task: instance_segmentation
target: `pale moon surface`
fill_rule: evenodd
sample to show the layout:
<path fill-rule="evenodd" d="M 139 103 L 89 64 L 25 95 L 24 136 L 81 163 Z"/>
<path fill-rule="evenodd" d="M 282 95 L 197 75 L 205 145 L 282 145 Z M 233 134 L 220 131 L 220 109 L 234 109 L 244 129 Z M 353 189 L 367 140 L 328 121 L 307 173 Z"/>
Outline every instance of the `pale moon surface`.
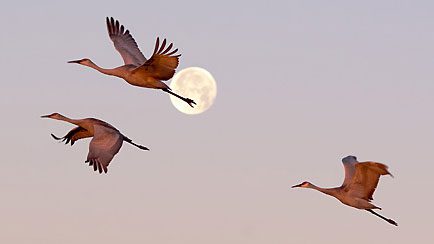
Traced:
<path fill-rule="evenodd" d="M 186 103 L 180 99 L 174 96 L 170 96 L 171 101 L 176 108 L 180 111 L 187 114 L 198 114 L 203 112 L 209 109 L 213 104 L 217 94 L 217 88 L 216 83 L 214 79 L 210 73 L 206 70 L 202 68 L 196 67 L 190 67 L 182 70 L 176 73 L 171 82 L 170 87 L 174 92 L 182 96 L 187 97 L 194 100 L 196 104 L 193 109 Z"/>

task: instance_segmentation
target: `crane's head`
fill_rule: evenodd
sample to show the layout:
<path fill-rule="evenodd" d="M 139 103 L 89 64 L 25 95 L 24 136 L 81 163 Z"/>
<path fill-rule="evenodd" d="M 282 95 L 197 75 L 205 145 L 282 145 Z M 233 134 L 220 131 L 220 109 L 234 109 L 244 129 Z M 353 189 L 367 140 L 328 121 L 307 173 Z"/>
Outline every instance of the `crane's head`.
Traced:
<path fill-rule="evenodd" d="M 292 188 L 300 187 L 303 188 L 308 188 L 313 185 L 309 182 L 306 181 L 302 183 L 297 185 L 292 186 Z"/>
<path fill-rule="evenodd" d="M 92 63 L 92 61 L 91 60 L 87 58 L 82 58 L 84 59 L 76 60 L 69 61 L 66 63 L 75 63 L 83 65 L 90 66 L 88 65 Z"/>
<path fill-rule="evenodd" d="M 350 155 L 342 159 L 342 162 L 345 163 L 351 163 L 358 162 L 357 159 L 357 157 Z"/>
<path fill-rule="evenodd" d="M 57 113 L 53 113 L 49 115 L 45 115 L 41 116 L 41 118 L 45 118 L 58 119 L 63 117 L 61 114 Z"/>

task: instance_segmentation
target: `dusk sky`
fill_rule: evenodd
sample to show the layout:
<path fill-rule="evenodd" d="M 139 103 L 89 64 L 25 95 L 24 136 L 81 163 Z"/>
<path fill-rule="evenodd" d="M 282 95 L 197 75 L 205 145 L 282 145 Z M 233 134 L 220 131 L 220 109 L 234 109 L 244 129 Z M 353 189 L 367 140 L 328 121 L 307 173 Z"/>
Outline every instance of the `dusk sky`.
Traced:
<path fill-rule="evenodd" d="M 434 2 L 428 1 L 191 1 L 41 1 L 3 1 L 0 5 L 1 36 L 0 40 L 2 80 L 0 84 L 1 140 L 2 155 L 0 174 L 0 243 L 64 244 L 87 243 L 223 244 L 352 243 L 433 243 L 434 199 L 432 173 L 434 169 Z M 102 67 L 112 68 L 124 64 L 108 36 L 105 21 L 106 16 L 116 18 L 130 31 L 146 58 L 152 54 L 156 37 L 167 38 L 182 54 L 177 71 L 193 66 L 207 69 L 217 81 L 218 92 L 214 105 L 201 115 L 186 115 L 176 110 L 165 92 L 131 86 L 121 79 L 103 75 L 93 70 L 66 61 L 89 57 Z M 353 154 L 361 161 L 377 161 L 387 164 L 394 177 L 382 177 L 372 202 L 384 209 L 380 213 L 399 222 L 397 228 L 366 212 L 345 206 L 335 199 L 311 190 L 289 188 L 306 180 L 323 187 L 341 186 L 344 175 L 341 158 Z M 64 136 L 74 125 L 39 117 L 56 111 L 72 118 L 94 117 L 107 121 L 136 142 L 149 147 L 152 151 L 142 151 L 126 143 L 111 162 L 108 174 L 99 175 L 84 163 L 88 150 L 89 139 L 77 141 L 73 147 L 53 141 L 49 133 Z"/>

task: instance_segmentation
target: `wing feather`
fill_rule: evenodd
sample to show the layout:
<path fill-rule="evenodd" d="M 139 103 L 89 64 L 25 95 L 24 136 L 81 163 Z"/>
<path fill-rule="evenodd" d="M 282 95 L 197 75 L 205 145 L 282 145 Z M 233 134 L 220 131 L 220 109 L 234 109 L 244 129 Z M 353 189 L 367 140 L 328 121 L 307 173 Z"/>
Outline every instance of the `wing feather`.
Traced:
<path fill-rule="evenodd" d="M 74 145 L 75 142 L 80 139 L 91 137 L 92 135 L 90 132 L 85 129 L 81 127 L 76 127 L 70 131 L 63 137 L 60 138 L 56 136 L 53 134 L 51 134 L 54 139 L 59 140 L 60 140 L 66 144 L 67 144 L 70 142 L 71 142 L 71 146 Z"/>
<path fill-rule="evenodd" d="M 348 156 L 344 158 L 343 157 L 342 162 L 344 167 L 345 175 L 344 181 L 342 185 L 343 186 L 344 186 L 348 185 L 351 181 L 354 175 L 355 171 L 355 166 L 358 162 L 355 156 Z"/>
<path fill-rule="evenodd" d="M 122 145 L 123 141 L 123 136 L 117 131 L 112 128 L 97 124 L 94 126 L 94 136 L 89 145 L 89 151 L 86 162 L 89 162 L 89 165 L 94 167 L 94 171 L 98 170 L 101 174 L 103 170 L 107 174 L 107 168 L 113 158 L 119 151 Z"/>
<path fill-rule="evenodd" d="M 165 54 L 172 48 L 173 44 L 174 43 L 170 43 L 169 45 L 164 52 L 160 53 L 162 54 Z M 176 50 L 177 52 L 177 49 Z"/>
<path fill-rule="evenodd" d="M 107 27 L 110 39 L 112 40 L 117 51 L 119 52 L 123 59 L 125 64 L 131 64 L 139 66 L 146 62 L 146 59 L 138 47 L 137 43 L 129 32 L 129 30 L 126 30 L 124 26 L 120 24 L 118 20 L 115 20 L 112 16 L 109 20 L 108 16 L 106 19 Z"/>
<path fill-rule="evenodd" d="M 139 72 L 143 76 L 152 77 L 159 80 L 168 80 L 172 78 L 179 63 L 180 54 L 176 55 L 175 54 L 179 49 L 172 50 L 174 51 L 169 52 L 172 47 L 173 47 L 173 43 L 170 43 L 168 47 L 164 50 L 166 43 L 166 39 L 164 39 L 160 47 L 159 38 L 157 38 L 156 43 L 153 54 L 149 60 L 148 60 L 142 65 L 134 70 L 133 69 L 133 73 Z"/>
<path fill-rule="evenodd" d="M 353 177 L 350 183 L 343 189 L 349 192 L 347 194 L 369 201 L 373 200 L 373 194 L 379 182 L 380 175 L 390 175 L 392 176 L 388 170 L 388 168 L 385 164 L 374 162 L 363 162 L 355 164 L 355 172 Z"/>

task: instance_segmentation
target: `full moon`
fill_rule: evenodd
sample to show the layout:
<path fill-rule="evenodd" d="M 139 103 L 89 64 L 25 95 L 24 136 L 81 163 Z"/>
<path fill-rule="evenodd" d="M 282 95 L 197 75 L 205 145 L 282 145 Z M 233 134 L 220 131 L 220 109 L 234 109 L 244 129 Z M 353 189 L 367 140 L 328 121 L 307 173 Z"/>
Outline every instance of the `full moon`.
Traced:
<path fill-rule="evenodd" d="M 180 111 L 186 114 L 199 114 L 205 111 L 211 107 L 216 97 L 217 93 L 217 88 L 216 83 L 214 79 L 210 73 L 206 70 L 202 68 L 196 67 L 190 67 L 182 70 L 176 73 L 172 80 L 170 84 L 170 88 L 176 93 L 182 96 L 192 99 L 196 102 L 193 109 L 185 102 L 177 97 L 171 96 L 170 97 L 172 104 Z"/>

